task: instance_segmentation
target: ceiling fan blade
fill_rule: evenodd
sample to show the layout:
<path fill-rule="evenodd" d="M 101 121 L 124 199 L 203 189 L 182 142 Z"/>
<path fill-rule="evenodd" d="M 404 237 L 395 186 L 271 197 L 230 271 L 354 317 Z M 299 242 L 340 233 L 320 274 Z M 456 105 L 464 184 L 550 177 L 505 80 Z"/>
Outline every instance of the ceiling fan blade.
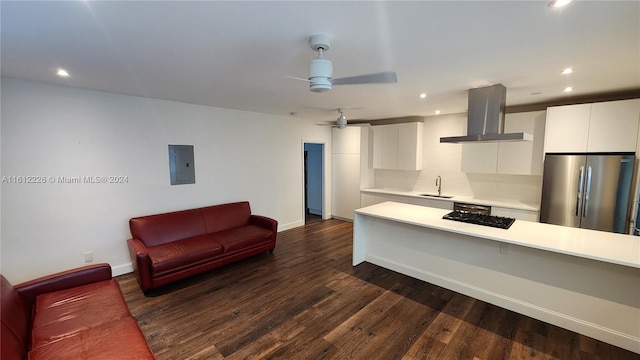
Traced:
<path fill-rule="evenodd" d="M 285 77 L 290 79 L 302 81 L 308 82 L 312 82 L 309 79 L 297 77 L 291 76 L 289 75 L 285 75 Z"/>
<path fill-rule="evenodd" d="M 332 85 L 362 84 L 386 84 L 397 83 L 397 77 L 395 72 L 382 72 L 378 73 L 368 74 L 362 75 L 349 77 L 345 77 L 331 80 Z"/>

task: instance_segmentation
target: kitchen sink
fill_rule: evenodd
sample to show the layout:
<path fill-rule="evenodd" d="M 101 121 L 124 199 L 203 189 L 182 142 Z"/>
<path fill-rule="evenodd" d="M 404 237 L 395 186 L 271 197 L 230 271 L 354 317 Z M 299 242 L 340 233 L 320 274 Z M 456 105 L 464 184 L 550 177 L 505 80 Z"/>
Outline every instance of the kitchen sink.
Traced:
<path fill-rule="evenodd" d="M 453 197 L 454 196 L 447 195 L 429 194 L 419 194 L 419 196 L 429 197 L 436 198 L 449 199 Z"/>

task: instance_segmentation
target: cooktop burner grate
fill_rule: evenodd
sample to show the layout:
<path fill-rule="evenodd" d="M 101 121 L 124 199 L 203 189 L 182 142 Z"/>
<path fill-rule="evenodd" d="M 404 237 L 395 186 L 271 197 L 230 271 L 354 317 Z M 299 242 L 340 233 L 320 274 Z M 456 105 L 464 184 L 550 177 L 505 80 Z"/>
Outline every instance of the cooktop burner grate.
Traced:
<path fill-rule="evenodd" d="M 462 211 L 454 211 L 443 216 L 443 219 L 445 219 L 474 224 L 504 229 L 508 229 L 515 221 L 515 219 L 506 217 L 495 216 L 483 214 L 474 213 Z"/>

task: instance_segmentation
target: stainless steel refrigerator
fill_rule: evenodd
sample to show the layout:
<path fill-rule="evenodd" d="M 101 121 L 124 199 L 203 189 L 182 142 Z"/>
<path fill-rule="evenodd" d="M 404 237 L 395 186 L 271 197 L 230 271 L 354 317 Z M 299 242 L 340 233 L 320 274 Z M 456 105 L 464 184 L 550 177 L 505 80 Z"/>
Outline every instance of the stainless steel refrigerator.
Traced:
<path fill-rule="evenodd" d="M 630 205 L 632 201 L 631 188 L 635 158 L 634 153 L 608 154 L 590 154 L 546 154 L 544 164 L 542 195 L 540 214 L 540 221 L 546 223 L 620 233 L 628 233 L 630 217 Z"/>

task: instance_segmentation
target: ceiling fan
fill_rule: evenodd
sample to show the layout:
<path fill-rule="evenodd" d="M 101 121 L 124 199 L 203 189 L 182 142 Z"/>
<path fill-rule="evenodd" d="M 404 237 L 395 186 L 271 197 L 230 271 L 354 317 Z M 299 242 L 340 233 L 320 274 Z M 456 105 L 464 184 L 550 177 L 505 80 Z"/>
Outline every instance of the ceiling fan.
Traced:
<path fill-rule="evenodd" d="M 324 126 L 328 126 L 335 127 L 339 129 L 343 129 L 347 127 L 348 126 L 358 126 L 369 125 L 367 124 L 349 124 L 348 125 L 346 116 L 344 114 L 344 109 L 342 108 L 338 108 L 337 111 L 339 112 L 340 116 L 336 119 L 336 123 L 334 124 L 318 124 L 316 125 Z"/>
<path fill-rule="evenodd" d="M 330 46 L 330 38 L 328 34 L 320 33 L 310 37 L 309 42 L 311 49 L 318 52 L 317 57 L 309 64 L 309 70 L 308 79 L 290 77 L 299 80 L 309 81 L 311 92 L 322 92 L 331 90 L 333 85 L 366 84 L 388 84 L 397 83 L 397 77 L 395 72 L 390 71 L 333 79 L 332 66 L 332 62 L 323 57 L 324 52 L 329 50 Z"/>

